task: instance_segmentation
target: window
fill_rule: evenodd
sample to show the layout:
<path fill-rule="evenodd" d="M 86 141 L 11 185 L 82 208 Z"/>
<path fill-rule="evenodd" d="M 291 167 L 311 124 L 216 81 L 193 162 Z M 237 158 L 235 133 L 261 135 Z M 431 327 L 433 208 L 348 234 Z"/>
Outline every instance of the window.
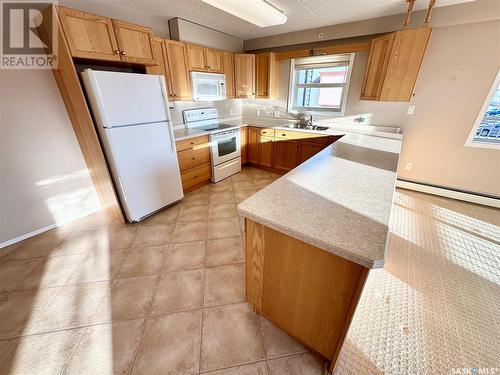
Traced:
<path fill-rule="evenodd" d="M 476 120 L 468 139 L 467 138 L 466 146 L 493 148 L 500 148 L 500 70 L 499 70 Z"/>
<path fill-rule="evenodd" d="M 291 60 L 290 89 L 288 103 L 289 110 L 294 111 L 301 111 L 312 112 L 316 111 L 327 112 L 339 115 L 344 115 L 348 89 L 354 57 L 353 53 L 349 54 L 322 56 L 317 56 Z"/>

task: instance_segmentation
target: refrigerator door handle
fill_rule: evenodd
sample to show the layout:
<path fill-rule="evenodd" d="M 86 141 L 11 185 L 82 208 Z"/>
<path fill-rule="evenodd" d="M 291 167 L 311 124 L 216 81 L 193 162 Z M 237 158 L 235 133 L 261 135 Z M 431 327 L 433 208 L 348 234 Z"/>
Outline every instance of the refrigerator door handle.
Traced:
<path fill-rule="evenodd" d="M 170 114 L 169 110 L 168 99 L 167 90 L 164 78 L 165 77 L 161 76 L 159 77 L 161 89 L 165 105 L 165 108 L 167 116 L 167 121 L 166 121 L 170 136 L 171 149 L 171 153 L 176 153 L 176 147 L 174 134 L 172 122 L 170 119 Z"/>

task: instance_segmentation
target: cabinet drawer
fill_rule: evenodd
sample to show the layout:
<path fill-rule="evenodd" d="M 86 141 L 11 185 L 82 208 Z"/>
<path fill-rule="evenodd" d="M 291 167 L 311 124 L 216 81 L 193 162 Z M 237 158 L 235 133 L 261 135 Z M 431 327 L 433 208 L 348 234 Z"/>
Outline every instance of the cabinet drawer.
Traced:
<path fill-rule="evenodd" d="M 275 132 L 274 129 L 268 128 L 263 128 L 261 129 L 260 130 L 260 135 L 263 136 L 270 137 L 274 137 Z"/>
<path fill-rule="evenodd" d="M 328 136 L 322 134 L 318 134 L 294 131 L 282 130 L 277 129 L 275 132 L 275 137 L 278 139 L 305 139 L 309 140 L 313 142 L 317 142 L 327 144 L 329 136 Z"/>
<path fill-rule="evenodd" d="M 179 141 L 176 142 L 176 147 L 178 152 L 181 151 L 191 149 L 205 148 L 209 148 L 209 138 L 207 134 L 206 136 L 202 136 Z"/>
<path fill-rule="evenodd" d="M 202 148 L 197 148 L 180 151 L 178 153 L 178 159 L 181 172 L 186 170 L 206 163 L 210 163 L 210 152 L 209 147 L 200 147 Z"/>
<path fill-rule="evenodd" d="M 192 168 L 181 173 L 181 177 L 183 189 L 186 190 L 203 182 L 207 181 L 211 179 L 211 163 L 207 163 L 202 165 Z"/>

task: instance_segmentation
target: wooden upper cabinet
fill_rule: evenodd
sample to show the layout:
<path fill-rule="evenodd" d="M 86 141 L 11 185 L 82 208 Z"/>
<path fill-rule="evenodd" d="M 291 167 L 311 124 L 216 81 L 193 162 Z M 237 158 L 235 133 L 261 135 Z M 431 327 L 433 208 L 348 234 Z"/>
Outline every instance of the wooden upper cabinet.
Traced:
<path fill-rule="evenodd" d="M 206 55 L 205 53 L 207 67 L 209 72 L 220 73 L 224 72 L 223 71 L 223 52 L 219 50 L 209 49 L 211 48 L 206 48 Z"/>
<path fill-rule="evenodd" d="M 151 29 L 149 28 L 116 20 L 112 20 L 117 39 L 122 61 L 132 63 L 136 63 L 154 65 L 155 63 L 152 44 L 153 34 Z"/>
<path fill-rule="evenodd" d="M 205 60 L 205 47 L 200 46 L 191 44 L 186 44 L 186 49 L 188 65 L 188 70 L 201 71 L 208 71 L 207 65 Z"/>
<path fill-rule="evenodd" d="M 396 32 L 373 39 L 371 45 L 370 52 L 361 93 L 361 99 L 369 100 L 388 101 L 409 101 L 411 98 L 420 67 L 425 53 L 432 29 L 428 27 L 409 29 Z"/>
<path fill-rule="evenodd" d="M 186 47 L 185 43 L 165 39 L 164 42 L 168 75 L 169 85 L 170 93 L 169 91 L 170 100 L 191 100 L 191 88 L 189 79 L 188 64 L 186 54 Z"/>
<path fill-rule="evenodd" d="M 156 37 L 152 40 L 153 53 L 155 60 L 156 65 L 146 67 L 146 72 L 149 74 L 163 75 L 167 83 L 169 96 L 171 89 L 168 74 L 165 46 L 162 38 Z"/>
<path fill-rule="evenodd" d="M 236 98 L 255 98 L 255 54 L 234 54 L 234 62 L 235 84 L 235 88 Z"/>
<path fill-rule="evenodd" d="M 266 99 L 275 98 L 278 96 L 279 68 L 279 63 L 276 59 L 276 54 L 271 52 L 272 53 L 264 53 L 255 55 L 256 73 L 256 98 L 261 98 Z"/>
<path fill-rule="evenodd" d="M 67 40 L 70 51 L 73 57 L 98 60 L 115 61 L 121 61 L 120 51 L 119 50 L 112 21 L 112 19 L 59 6 L 58 9 L 58 15 Z"/>
<path fill-rule="evenodd" d="M 189 70 L 196 71 L 200 71 L 213 72 L 222 73 L 223 56 L 222 51 L 216 50 L 201 46 L 190 44 L 186 44 L 187 56 Z"/>
<path fill-rule="evenodd" d="M 227 98 L 235 98 L 234 75 L 234 57 L 233 53 L 223 51 L 222 55 L 223 61 L 223 66 L 222 73 L 224 73 L 226 77 L 226 94 Z"/>

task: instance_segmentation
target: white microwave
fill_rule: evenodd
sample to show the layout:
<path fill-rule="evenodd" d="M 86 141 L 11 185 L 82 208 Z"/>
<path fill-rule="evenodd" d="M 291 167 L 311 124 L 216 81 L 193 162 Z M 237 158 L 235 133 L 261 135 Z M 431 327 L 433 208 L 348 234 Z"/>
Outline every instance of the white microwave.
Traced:
<path fill-rule="evenodd" d="M 192 97 L 194 101 L 214 101 L 226 99 L 226 93 L 225 74 L 197 72 L 191 72 L 190 74 L 192 90 Z"/>

